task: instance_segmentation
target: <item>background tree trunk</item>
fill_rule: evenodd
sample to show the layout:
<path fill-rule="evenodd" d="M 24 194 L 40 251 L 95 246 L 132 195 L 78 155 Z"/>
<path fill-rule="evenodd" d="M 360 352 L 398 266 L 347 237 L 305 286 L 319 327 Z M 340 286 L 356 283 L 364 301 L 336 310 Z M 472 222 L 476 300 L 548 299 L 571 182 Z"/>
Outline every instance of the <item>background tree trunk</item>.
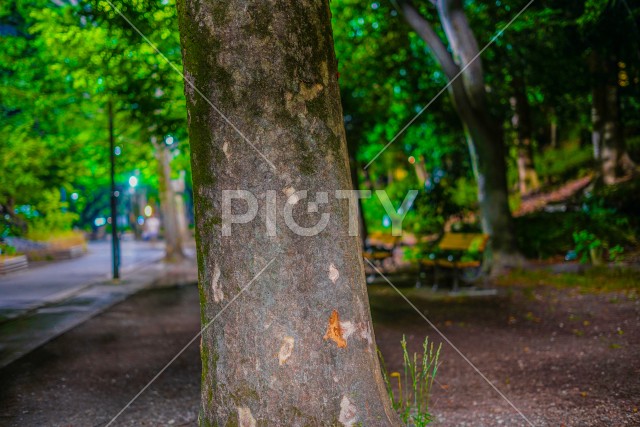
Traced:
<path fill-rule="evenodd" d="M 636 168 L 635 164 L 628 155 L 622 131 L 622 126 L 619 111 L 619 100 L 617 76 L 617 61 L 601 56 L 594 49 L 589 58 L 592 77 L 592 140 L 594 151 L 594 156 L 599 165 L 602 181 L 608 185 L 615 183 L 622 177 L 633 174 Z"/>
<path fill-rule="evenodd" d="M 415 158 L 414 167 L 417 179 L 421 189 L 424 189 L 426 182 L 429 178 L 429 174 L 426 167 L 425 159 L 423 155 L 419 155 Z"/>
<path fill-rule="evenodd" d="M 165 245 L 165 258 L 170 261 L 178 261 L 184 258 L 183 240 L 180 232 L 178 214 L 176 207 L 176 199 L 171 180 L 171 168 L 170 164 L 171 158 L 171 151 L 162 141 L 156 145 L 156 156 L 158 160 L 158 169 L 160 205 L 162 216 L 162 222 Z"/>
<path fill-rule="evenodd" d="M 331 221 L 324 231 L 313 237 L 298 236 L 285 227 L 281 207 L 292 190 L 308 190 L 310 199 L 318 192 L 352 189 L 337 79 L 337 64 L 333 47 L 328 0 L 220 0 L 213 2 L 198 0 L 179 0 L 178 9 L 185 75 L 274 165 L 274 169 L 187 83 L 185 89 L 187 98 L 196 219 L 202 323 L 207 324 L 264 266 L 269 265 L 250 288 L 234 302 L 202 337 L 202 386 L 201 425 L 291 425 L 400 426 L 382 383 L 369 310 L 360 242 L 356 236 L 348 236 L 348 201 L 342 200 L 320 205 L 319 213 L 308 213 L 304 200 L 297 203 L 293 214 L 299 225 L 315 225 L 321 212 L 331 212 Z M 222 190 L 239 189 L 251 191 L 263 205 L 266 191 L 278 191 L 277 232 L 273 237 L 266 234 L 264 205 L 258 211 L 258 216 L 252 223 L 232 225 L 232 237 L 221 236 Z M 246 202 L 239 201 L 233 212 L 246 212 Z"/>
<path fill-rule="evenodd" d="M 483 231 L 491 236 L 488 249 L 485 253 L 486 267 L 491 268 L 492 274 L 498 274 L 505 267 L 522 264 L 523 260 L 516 245 L 515 229 L 508 202 L 508 195 L 504 140 L 502 128 L 488 112 L 482 64 L 477 56 L 479 51 L 477 42 L 466 18 L 461 0 L 438 0 L 435 4 L 452 53 L 451 54 L 431 25 L 417 10 L 409 0 L 400 0 L 399 3 L 406 20 L 431 49 L 431 53 L 441 66 L 452 83 L 449 90 L 467 134 L 474 171 L 477 178 L 480 213 Z M 456 75 L 467 66 L 461 76 Z"/>
<path fill-rule="evenodd" d="M 555 110 L 555 108 L 551 107 L 548 114 L 549 120 L 549 145 L 553 148 L 557 148 L 558 144 L 558 119 Z"/>
<path fill-rule="evenodd" d="M 540 186 L 538 176 L 534 167 L 532 142 L 533 140 L 533 128 L 531 116 L 531 111 L 526 92 L 526 87 L 523 79 L 519 77 L 514 77 L 512 84 L 513 89 L 512 106 L 513 110 L 512 123 L 516 131 L 517 163 L 519 191 L 522 196 L 529 192 L 537 190 Z"/>

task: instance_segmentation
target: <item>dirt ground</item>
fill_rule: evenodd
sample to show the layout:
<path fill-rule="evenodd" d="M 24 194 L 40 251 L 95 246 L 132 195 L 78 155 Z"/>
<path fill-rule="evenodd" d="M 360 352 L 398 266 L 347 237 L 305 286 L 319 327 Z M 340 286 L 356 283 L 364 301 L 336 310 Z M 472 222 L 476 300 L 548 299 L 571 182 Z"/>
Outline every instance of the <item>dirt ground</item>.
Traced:
<path fill-rule="evenodd" d="M 501 289 L 499 296 L 459 299 L 431 295 L 428 291 L 405 288 L 404 292 L 460 351 L 536 426 L 640 426 L 640 300 L 636 294 L 581 294 L 573 291 L 536 288 Z M 104 426 L 197 332 L 199 325 L 198 293 L 194 285 L 142 292 L 67 333 L 0 371 L 0 426 Z M 436 426 L 520 426 L 529 424 L 445 342 L 431 406 Z M 200 368 L 198 346 L 194 343 L 149 387 L 113 425 L 196 426 L 199 395 Z M 443 339 L 390 288 L 383 285 L 373 285 L 370 289 L 376 337 L 390 371 L 401 369 L 400 339 L 406 334 L 411 351 L 420 351 L 425 335 L 437 343 Z"/>

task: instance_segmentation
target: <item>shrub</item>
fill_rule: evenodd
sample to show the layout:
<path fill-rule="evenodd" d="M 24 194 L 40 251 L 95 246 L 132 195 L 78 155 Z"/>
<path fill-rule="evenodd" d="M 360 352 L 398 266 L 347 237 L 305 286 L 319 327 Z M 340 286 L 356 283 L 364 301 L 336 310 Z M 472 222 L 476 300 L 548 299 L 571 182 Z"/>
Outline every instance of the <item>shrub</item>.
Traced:
<path fill-rule="evenodd" d="M 604 193 L 586 195 L 578 206 L 567 205 L 568 212 L 538 212 L 515 219 L 519 247 L 526 256 L 532 258 L 545 258 L 555 255 L 563 255 L 574 249 L 584 261 L 588 260 L 590 252 L 596 252 L 608 249 L 610 259 L 612 254 L 617 261 L 624 246 L 638 245 L 636 236 L 638 228 L 637 220 L 629 203 L 620 199 L 621 194 L 628 195 L 622 199 L 637 200 L 638 196 L 629 194 L 618 189 L 603 189 Z"/>
<path fill-rule="evenodd" d="M 32 240 L 39 241 L 45 241 L 54 236 L 67 234 L 71 231 L 73 222 L 78 219 L 78 215 L 67 211 L 68 205 L 66 202 L 61 202 L 59 189 L 43 193 L 43 198 L 37 203 L 36 207 L 38 215 L 30 219 L 27 237 Z"/>
<path fill-rule="evenodd" d="M 16 254 L 16 248 L 10 245 L 6 244 L 0 243 L 0 255 L 4 255 L 11 256 Z"/>

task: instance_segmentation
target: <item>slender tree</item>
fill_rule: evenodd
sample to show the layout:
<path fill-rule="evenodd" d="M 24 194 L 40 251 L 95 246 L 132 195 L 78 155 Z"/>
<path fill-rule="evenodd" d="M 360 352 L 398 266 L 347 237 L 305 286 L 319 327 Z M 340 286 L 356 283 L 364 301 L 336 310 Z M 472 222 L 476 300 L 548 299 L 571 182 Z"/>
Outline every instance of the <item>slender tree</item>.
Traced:
<path fill-rule="evenodd" d="M 344 201 L 323 205 L 333 219 L 324 231 L 313 237 L 302 237 L 284 226 L 283 213 L 279 208 L 276 217 L 277 233 L 266 233 L 266 209 L 260 209 L 255 222 L 233 225 L 231 237 L 222 234 L 222 190 L 249 190 L 262 202 L 269 191 L 276 190 L 279 198 L 296 190 L 329 191 L 352 188 L 341 110 L 328 0 L 218 0 L 180 0 L 178 7 L 189 122 L 196 218 L 202 321 L 206 325 L 226 306 L 221 318 L 203 333 L 201 351 L 203 372 L 200 425 L 355 425 L 380 426 L 399 425 L 384 390 L 377 359 L 367 297 L 359 238 L 348 235 L 348 203 Z M 315 224 L 318 213 L 309 213 L 301 201 L 294 205 L 294 219 L 300 224 Z M 246 211 L 246 202 L 231 206 L 235 212 Z M 249 282 L 252 287 L 234 299 Z M 250 281 L 267 265 L 254 284 Z"/>
<path fill-rule="evenodd" d="M 583 15 L 577 20 L 589 47 L 588 59 L 591 78 L 591 102 L 592 140 L 595 158 L 599 167 L 599 171 L 604 184 L 613 184 L 623 177 L 628 177 L 637 173 L 637 166 L 628 154 L 625 141 L 623 115 L 621 109 L 621 88 L 630 85 L 627 67 L 636 68 L 640 60 L 640 51 L 638 43 L 638 28 L 635 16 L 639 8 L 633 3 L 631 8 L 627 2 L 615 0 L 600 1 L 586 0 Z M 608 37 L 601 37 L 605 31 Z"/>
<path fill-rule="evenodd" d="M 174 190 L 171 175 L 171 149 L 167 146 L 163 140 L 152 139 L 158 164 L 158 178 L 160 203 L 163 221 L 165 248 L 165 258 L 169 261 L 179 261 L 185 258 L 184 247 L 184 240 L 185 236 L 180 229 L 180 220 L 179 215 L 184 215 L 184 211 L 180 211 Z"/>
<path fill-rule="evenodd" d="M 529 192 L 537 190 L 540 186 L 538 176 L 534 167 L 533 154 L 533 127 L 531 109 L 527 95 L 525 83 L 523 77 L 514 77 L 512 81 L 513 95 L 511 98 L 511 102 L 513 110 L 512 123 L 516 132 L 518 183 L 520 193 L 524 195 Z"/>
<path fill-rule="evenodd" d="M 480 211 L 483 230 L 491 236 L 490 254 L 495 273 L 506 266 L 522 262 L 517 248 L 513 222 L 508 202 L 504 138 L 502 127 L 499 121 L 490 114 L 486 99 L 485 81 L 482 63 L 479 57 L 479 47 L 465 14 L 461 0 L 434 0 L 440 23 L 445 34 L 448 46 L 441 39 L 432 25 L 409 0 L 397 0 L 407 22 L 425 42 L 430 48 L 431 55 L 436 59 L 451 83 L 449 92 L 466 132 L 472 157 L 476 165 Z"/>
<path fill-rule="evenodd" d="M 618 61 L 611 57 L 598 55 L 596 51 L 592 51 L 589 59 L 592 76 L 592 141 L 594 149 L 594 156 L 598 163 L 603 183 L 608 185 L 616 183 L 619 178 L 629 176 L 635 172 L 636 166 L 628 154 L 624 138 L 620 113 L 620 104 L 618 74 Z"/>

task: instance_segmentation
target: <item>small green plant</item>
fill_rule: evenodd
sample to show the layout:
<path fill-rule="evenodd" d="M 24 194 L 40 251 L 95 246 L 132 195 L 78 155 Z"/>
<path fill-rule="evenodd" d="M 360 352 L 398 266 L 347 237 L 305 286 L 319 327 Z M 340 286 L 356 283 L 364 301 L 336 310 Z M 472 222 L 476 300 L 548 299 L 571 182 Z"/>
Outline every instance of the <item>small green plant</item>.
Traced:
<path fill-rule="evenodd" d="M 581 231 L 573 233 L 573 237 L 575 244 L 575 251 L 581 263 L 586 263 L 590 261 L 594 265 L 601 265 L 604 259 L 603 255 L 606 249 L 608 256 L 608 260 L 611 262 L 618 262 L 621 260 L 624 249 L 621 245 L 616 245 L 610 248 L 608 243 L 599 238 L 594 234 L 586 230 L 581 230 Z"/>
<path fill-rule="evenodd" d="M 381 353 L 378 349 L 384 382 L 393 407 L 407 426 L 420 427 L 426 426 L 433 420 L 429 410 L 429 401 L 434 380 L 437 373 L 441 344 L 435 349 L 433 343 L 429 343 L 428 337 L 424 338 L 422 358 L 418 360 L 418 354 L 414 353 L 412 358 L 408 353 L 406 339 L 404 335 L 401 343 L 403 354 L 403 364 L 404 376 L 397 372 L 388 373 Z M 392 379 L 397 379 L 398 392 L 397 396 L 393 388 Z"/>
<path fill-rule="evenodd" d="M 579 258 L 581 263 L 586 263 L 590 260 L 595 265 L 601 264 L 602 256 L 603 242 L 592 233 L 586 230 L 580 230 L 582 231 L 572 233 L 575 244 L 575 250 Z"/>
<path fill-rule="evenodd" d="M 624 251 L 624 249 L 621 245 L 617 245 L 609 249 L 608 253 L 609 259 L 610 261 L 615 263 L 619 262 L 622 258 L 622 255 Z"/>

